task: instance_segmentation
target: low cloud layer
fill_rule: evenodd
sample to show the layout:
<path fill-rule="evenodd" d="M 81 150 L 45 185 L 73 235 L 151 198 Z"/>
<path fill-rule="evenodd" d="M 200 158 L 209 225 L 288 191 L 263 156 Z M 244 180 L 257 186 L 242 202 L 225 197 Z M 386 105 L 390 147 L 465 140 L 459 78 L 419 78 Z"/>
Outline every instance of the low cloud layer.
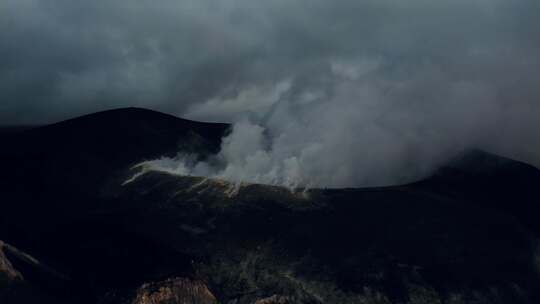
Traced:
<path fill-rule="evenodd" d="M 214 164 L 190 164 L 193 173 L 282 184 L 333 186 L 379 185 L 411 180 L 426 173 L 455 152 L 470 147 L 478 147 L 540 165 L 540 22 L 536 15 L 540 8 L 540 2 L 533 0 L 402 1 L 392 0 L 280 0 L 257 2 L 244 0 L 150 1 L 129 1 L 8 0 L 0 2 L 0 121 L 4 124 L 48 122 L 88 112 L 123 106 L 143 106 L 189 118 L 211 121 L 237 122 L 234 131 Z"/>

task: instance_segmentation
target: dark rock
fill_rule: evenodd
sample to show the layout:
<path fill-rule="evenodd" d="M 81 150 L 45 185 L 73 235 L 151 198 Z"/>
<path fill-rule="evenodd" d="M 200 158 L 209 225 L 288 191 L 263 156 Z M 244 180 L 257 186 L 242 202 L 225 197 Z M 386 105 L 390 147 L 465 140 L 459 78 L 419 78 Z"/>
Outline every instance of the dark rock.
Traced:
<path fill-rule="evenodd" d="M 5 289 L 9 288 L 15 283 L 19 282 L 23 280 L 23 278 L 19 271 L 15 269 L 4 253 L 4 244 L 0 239 L 0 292 Z"/>
<path fill-rule="evenodd" d="M 135 299 L 130 303 L 135 304 L 182 304 L 186 303 L 193 304 L 216 304 L 217 300 L 215 297 L 204 283 L 183 278 L 175 278 L 160 282 L 147 283 L 143 285 L 137 290 Z"/>

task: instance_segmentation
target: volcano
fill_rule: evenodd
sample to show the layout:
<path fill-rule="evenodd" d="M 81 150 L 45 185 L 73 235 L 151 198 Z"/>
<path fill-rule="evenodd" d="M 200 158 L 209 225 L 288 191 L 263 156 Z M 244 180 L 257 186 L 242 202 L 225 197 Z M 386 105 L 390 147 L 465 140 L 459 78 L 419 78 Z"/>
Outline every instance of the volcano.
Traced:
<path fill-rule="evenodd" d="M 219 152 L 221 140 L 230 130 L 230 125 L 190 121 L 146 109 L 128 108 L 96 113 L 46 126 L 29 128 L 5 128 L 0 134 L 4 146 L 0 153 L 3 163 L 0 180 L 0 303 L 94 303 L 98 304 L 225 303 L 235 304 L 302 303 L 540 303 L 540 256 L 539 247 L 540 225 L 536 219 L 540 209 L 540 170 L 530 165 L 478 150 L 466 151 L 450 160 L 429 177 L 414 183 L 389 187 L 334 189 L 292 189 L 260 184 L 234 184 L 227 181 L 202 177 L 173 175 L 165 172 L 141 172 L 136 164 L 163 156 L 173 157 L 179 152 L 192 154 L 203 160 Z"/>

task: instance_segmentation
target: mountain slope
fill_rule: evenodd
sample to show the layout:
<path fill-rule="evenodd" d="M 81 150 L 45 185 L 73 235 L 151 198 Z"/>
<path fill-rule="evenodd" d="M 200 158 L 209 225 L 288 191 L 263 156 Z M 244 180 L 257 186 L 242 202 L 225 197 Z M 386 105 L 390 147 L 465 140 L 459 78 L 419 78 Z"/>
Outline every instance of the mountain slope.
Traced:
<path fill-rule="evenodd" d="M 540 223 L 538 219 L 538 211 L 540 211 L 540 170 L 530 165 L 477 150 L 473 150 L 458 156 L 442 167 L 431 177 L 414 184 L 425 191 L 435 193 L 442 196 L 449 197 L 483 207 L 501 211 L 517 217 L 520 221 L 537 235 L 540 235 Z"/>
<path fill-rule="evenodd" d="M 3 160 L 3 168 L 0 172 L 0 200 L 5 203 L 5 211 L 0 216 L 1 222 L 12 222 L 9 230 L 14 231 L 20 228 L 26 235 L 24 226 L 45 227 L 50 220 L 63 221 L 62 215 L 68 215 L 66 221 L 93 208 L 99 200 L 99 187 L 118 172 L 143 160 L 152 159 L 165 155 L 173 156 L 180 151 L 195 153 L 202 158 L 219 150 L 221 139 L 230 127 L 225 124 L 215 124 L 195 122 L 153 111 L 135 108 L 127 108 L 96 113 L 46 126 L 15 133 L 4 140 L 5 146 L 0 152 L 0 156 Z M 28 238 L 35 239 L 41 236 L 28 233 Z"/>
<path fill-rule="evenodd" d="M 0 238 L 28 252 L 52 269 L 69 277 L 69 291 L 48 286 L 24 269 L 17 269 L 34 286 L 39 286 L 54 298 L 84 303 L 144 303 L 143 296 L 149 299 L 180 299 L 196 290 L 203 291 L 201 301 L 229 303 L 539 303 L 538 230 L 532 220 L 539 210 L 539 171 L 534 167 L 478 151 L 469 152 L 451 161 L 430 178 L 409 185 L 362 189 L 313 189 L 295 192 L 285 188 L 255 184 L 233 184 L 220 180 L 148 172 L 126 183 L 139 169 L 132 166 L 141 161 L 180 152 L 194 153 L 203 158 L 218 151 L 222 137 L 227 133 L 229 125 L 198 123 L 143 109 L 121 109 L 93 114 L 48 126 L 23 131 L 10 136 L 8 148 L 0 152 L 5 167 L 0 173 Z"/>

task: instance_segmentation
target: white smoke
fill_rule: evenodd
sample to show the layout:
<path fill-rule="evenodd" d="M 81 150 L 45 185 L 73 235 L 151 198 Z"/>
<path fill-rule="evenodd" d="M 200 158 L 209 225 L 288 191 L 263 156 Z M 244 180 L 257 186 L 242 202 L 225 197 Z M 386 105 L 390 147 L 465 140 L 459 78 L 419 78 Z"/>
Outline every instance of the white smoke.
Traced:
<path fill-rule="evenodd" d="M 144 162 L 138 165 L 142 170 L 126 182 L 127 184 L 146 172 L 154 170 L 179 175 L 204 176 L 226 180 L 238 183 L 247 182 L 268 184 L 285 186 L 291 188 L 309 185 L 311 180 L 302 175 L 300 159 L 294 155 L 294 151 L 285 151 L 284 158 L 274 154 L 274 148 L 266 145 L 267 139 L 264 134 L 265 128 L 247 121 L 242 121 L 235 124 L 230 135 L 224 138 L 220 153 L 209 162 L 197 162 L 195 156 L 180 154 L 174 158 L 163 158 Z"/>
<path fill-rule="evenodd" d="M 465 148 L 482 146 L 484 142 L 493 142 L 491 130 L 506 116 L 493 100 L 497 100 L 495 88 L 480 81 L 451 80 L 431 65 L 419 66 L 414 75 L 393 79 L 379 76 L 385 65 L 379 58 L 363 58 L 353 62 L 329 62 L 329 73 L 324 74 L 326 85 L 322 87 L 305 85 L 293 78 L 259 88 L 249 88 L 248 92 L 238 92 L 237 96 L 224 101 L 210 100 L 192 109 L 193 115 L 215 111 L 231 111 L 230 116 L 238 118 L 230 135 L 223 139 L 220 153 L 206 162 L 196 162 L 194 157 L 181 154 L 174 159 L 164 158 L 144 163 L 146 168 L 182 175 L 205 176 L 239 182 L 251 182 L 296 187 L 323 187 L 378 186 L 411 182 L 428 174 L 442 162 Z M 237 111 L 237 103 L 250 103 L 250 111 Z"/>
<path fill-rule="evenodd" d="M 145 168 L 175 173 L 290 186 L 335 187 L 389 185 L 409 182 L 421 178 L 464 149 L 480 148 L 540 166 L 540 104 L 539 22 L 535 14 L 540 2 L 533 0 L 458 0 L 454 1 L 336 0 L 293 1 L 285 0 L 258 2 L 244 0 L 202 1 L 167 1 L 157 6 L 152 1 L 141 1 L 133 7 L 136 16 L 147 16 L 145 23 L 134 17 L 132 28 L 112 18 L 105 28 L 118 28 L 121 38 L 117 50 L 128 50 L 126 60 L 113 59 L 115 63 L 130 63 L 134 68 L 128 69 L 122 64 L 117 69 L 130 80 L 111 87 L 106 86 L 110 81 L 101 75 L 114 75 L 108 68 L 87 79 L 78 73 L 68 85 L 77 95 L 81 88 L 89 88 L 101 100 L 102 95 L 131 102 L 142 96 L 156 96 L 156 108 L 191 119 L 235 123 L 233 132 L 224 141 L 220 153 L 204 162 L 197 162 L 193 156 L 187 155 L 147 162 Z M 112 1 L 118 5 L 116 12 L 120 16 L 125 10 L 119 1 Z M 124 89 L 134 93 L 135 99 L 122 93 Z M 76 85 L 77 80 L 90 85 Z"/>

